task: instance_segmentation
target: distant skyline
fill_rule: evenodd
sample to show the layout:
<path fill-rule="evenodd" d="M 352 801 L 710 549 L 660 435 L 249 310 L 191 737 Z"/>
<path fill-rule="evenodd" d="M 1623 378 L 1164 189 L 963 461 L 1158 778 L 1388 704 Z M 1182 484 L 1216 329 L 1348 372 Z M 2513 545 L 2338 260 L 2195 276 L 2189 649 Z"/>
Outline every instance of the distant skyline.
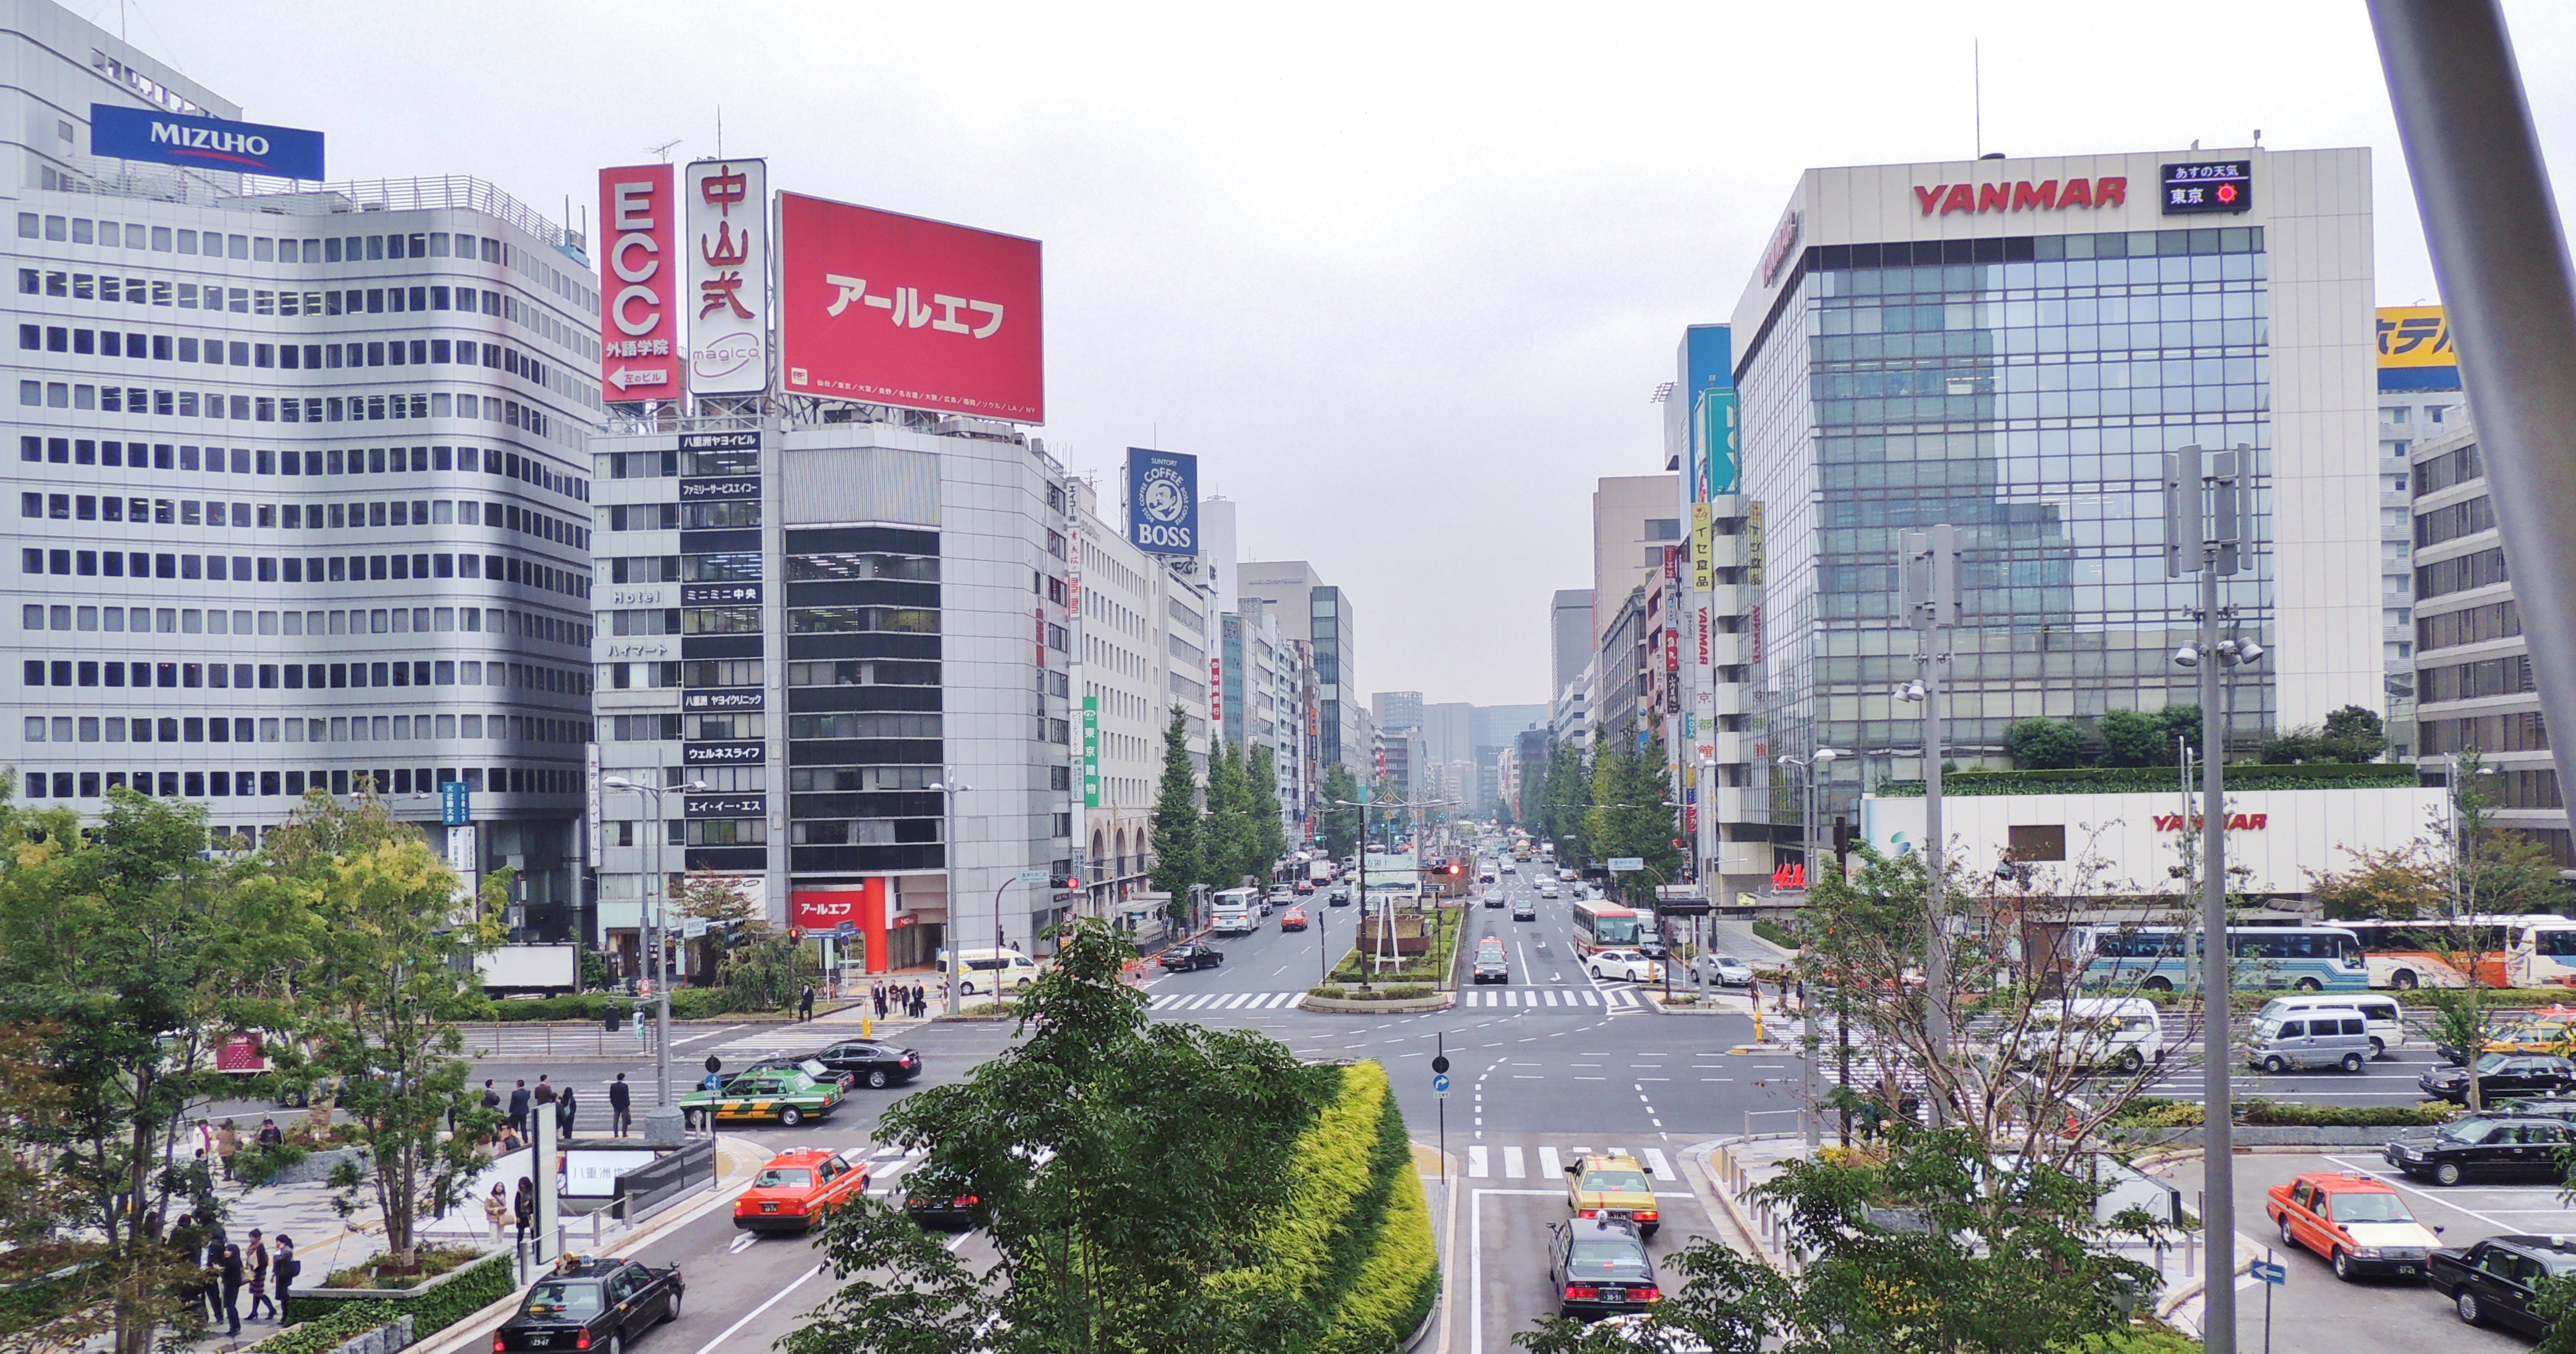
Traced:
<path fill-rule="evenodd" d="M 1801 170 L 1811 166 L 2247 144 L 2373 148 L 2380 303 L 2437 300 L 2365 12 L 2353 3 L 2163 5 L 2150 11 L 2026 4 L 1896 4 L 1545 11 L 1545 22 L 1460 23 L 1454 11 L 1334 5 L 1283 12 L 789 4 L 724 9 L 655 3 L 350 8 L 274 0 L 199 6 L 72 0 L 69 6 L 242 104 L 251 119 L 325 131 L 335 180 L 470 173 L 579 226 L 602 166 L 718 151 L 768 157 L 774 186 L 1043 239 L 1047 272 L 1049 449 L 1109 486 L 1129 444 L 1199 454 L 1203 489 L 1238 502 L 1240 558 L 1310 560 L 1364 618 L 1363 690 L 1422 690 L 1429 700 L 1543 704 L 1550 695 L 1550 595 L 1590 582 L 1587 498 L 1596 477 L 1660 471 L 1661 420 L 1650 400 L 1686 324 L 1724 319 Z M 2544 146 L 2562 167 L 2576 138 L 2576 6 L 2506 4 Z"/>

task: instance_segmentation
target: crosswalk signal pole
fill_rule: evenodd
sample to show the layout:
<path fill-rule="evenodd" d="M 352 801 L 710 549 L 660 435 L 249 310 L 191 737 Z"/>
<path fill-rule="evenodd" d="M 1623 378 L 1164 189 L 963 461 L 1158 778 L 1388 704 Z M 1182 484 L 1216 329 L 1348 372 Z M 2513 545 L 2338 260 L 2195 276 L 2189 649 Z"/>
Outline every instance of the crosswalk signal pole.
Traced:
<path fill-rule="evenodd" d="M 1958 564 L 1958 534 L 1955 525 L 1944 522 L 1925 531 L 1904 533 L 1901 541 L 1903 598 L 1910 623 L 1918 630 L 1920 679 L 1900 689 L 1899 696 L 1924 706 L 1925 851 L 1927 928 L 1925 945 L 1926 1042 L 1934 1065 L 1944 1064 L 1949 1052 L 1948 959 L 1943 892 L 1946 843 L 1942 818 L 1944 717 L 1941 701 L 1941 668 L 1950 658 L 1949 636 L 1959 621 L 1961 588 Z M 1945 1097 L 1937 1087 L 1928 1087 L 1924 1105 L 1933 1125 L 1938 1126 L 1945 1116 Z"/>

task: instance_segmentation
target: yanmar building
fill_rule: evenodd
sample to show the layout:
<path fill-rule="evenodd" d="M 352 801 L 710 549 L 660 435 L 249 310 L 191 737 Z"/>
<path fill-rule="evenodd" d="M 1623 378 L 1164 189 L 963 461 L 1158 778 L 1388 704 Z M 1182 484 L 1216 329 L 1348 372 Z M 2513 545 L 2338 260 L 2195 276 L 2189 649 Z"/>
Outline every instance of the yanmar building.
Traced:
<path fill-rule="evenodd" d="M 1733 313 L 1744 491 L 1767 526 L 1752 652 L 1772 755 L 1836 747 L 1826 813 L 1844 812 L 1859 785 L 1920 775 L 1920 708 L 1896 701 L 1892 688 L 1916 675 L 1916 637 L 1900 616 L 1896 533 L 1949 521 L 1960 528 L 1964 603 L 1947 682 L 1948 743 L 1960 765 L 2001 765 L 2005 727 L 2032 715 L 2090 721 L 2107 710 L 2193 702 L 2193 673 L 2170 662 L 2192 625 L 2193 581 L 2167 578 L 2161 551 L 2161 455 L 2182 446 L 2253 449 L 2260 547 L 2221 595 L 2269 654 L 2231 679 L 2233 740 L 2240 746 L 2271 728 L 2311 725 L 2342 704 L 2380 707 L 2382 675 L 2370 160 L 2366 149 L 2276 152 L 2252 148 L 1814 169 L 1804 173 Z M 1782 795 L 1770 816 L 1785 824 L 1795 802 Z"/>

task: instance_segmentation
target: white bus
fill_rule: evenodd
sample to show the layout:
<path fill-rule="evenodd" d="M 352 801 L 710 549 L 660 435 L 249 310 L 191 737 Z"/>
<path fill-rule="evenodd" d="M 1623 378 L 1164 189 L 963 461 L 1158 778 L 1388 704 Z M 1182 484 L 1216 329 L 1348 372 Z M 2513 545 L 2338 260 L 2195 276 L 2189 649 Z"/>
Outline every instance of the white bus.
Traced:
<path fill-rule="evenodd" d="M 1254 933 L 1258 926 L 1259 896 L 1256 890 L 1244 888 L 1217 891 L 1212 898 L 1211 930 L 1214 934 L 1227 935 Z"/>
<path fill-rule="evenodd" d="M 2515 987 L 2576 986 L 2576 920 L 2552 915 L 2520 919 L 2508 929 L 2505 967 L 2507 980 Z"/>

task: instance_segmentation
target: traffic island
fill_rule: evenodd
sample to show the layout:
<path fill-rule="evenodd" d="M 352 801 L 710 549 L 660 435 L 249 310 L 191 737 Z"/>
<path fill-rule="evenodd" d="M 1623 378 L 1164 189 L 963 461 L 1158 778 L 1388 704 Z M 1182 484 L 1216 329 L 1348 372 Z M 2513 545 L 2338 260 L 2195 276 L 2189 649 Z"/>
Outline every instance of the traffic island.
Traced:
<path fill-rule="evenodd" d="M 1447 1009 L 1455 1003 L 1455 993 L 1416 985 L 1400 985 L 1361 989 L 1336 984 L 1312 988 L 1299 1002 L 1304 1009 L 1333 1012 L 1420 1012 Z"/>
<path fill-rule="evenodd" d="M 1654 987 L 1639 987 L 1634 991 L 1648 1005 L 1662 1014 L 1692 1016 L 1735 1016 L 1740 1018 L 1749 1015 L 1749 1010 L 1740 999 L 1732 1001 L 1711 995 L 1687 991 L 1676 991 L 1667 996 Z"/>

